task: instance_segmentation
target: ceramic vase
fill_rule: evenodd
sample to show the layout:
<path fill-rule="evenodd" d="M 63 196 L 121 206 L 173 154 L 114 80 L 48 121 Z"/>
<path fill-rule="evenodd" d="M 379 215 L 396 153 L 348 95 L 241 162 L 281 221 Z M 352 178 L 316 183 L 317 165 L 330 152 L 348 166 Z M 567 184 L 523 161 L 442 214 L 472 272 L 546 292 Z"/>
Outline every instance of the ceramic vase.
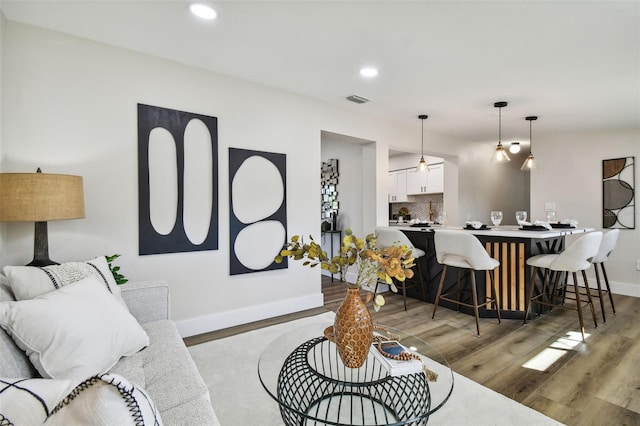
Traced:
<path fill-rule="evenodd" d="M 325 336 L 336 344 L 339 355 L 345 366 L 351 368 L 359 368 L 364 364 L 373 340 L 373 324 L 371 316 L 365 304 L 360 295 L 359 289 L 349 288 L 345 298 L 337 311 L 333 327 L 328 327 L 325 331 Z"/>

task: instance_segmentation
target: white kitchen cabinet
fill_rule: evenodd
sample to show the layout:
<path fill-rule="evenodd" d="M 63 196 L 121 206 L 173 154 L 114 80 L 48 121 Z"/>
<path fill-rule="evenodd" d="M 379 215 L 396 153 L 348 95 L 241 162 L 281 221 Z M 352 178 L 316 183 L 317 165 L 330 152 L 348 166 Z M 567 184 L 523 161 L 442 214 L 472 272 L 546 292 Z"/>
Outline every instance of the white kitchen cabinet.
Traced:
<path fill-rule="evenodd" d="M 413 196 L 408 196 L 407 191 L 407 177 L 406 170 L 399 170 L 395 171 L 389 172 L 388 179 L 388 200 L 390 203 L 409 202 L 416 200 Z"/>
<path fill-rule="evenodd" d="M 439 193 L 443 193 L 443 163 L 429 164 L 425 172 L 420 172 L 415 169 L 407 169 L 406 172 L 407 177 L 406 186 L 408 195 L 415 195 Z"/>
<path fill-rule="evenodd" d="M 427 171 L 427 184 L 425 193 L 429 194 L 436 193 L 444 193 L 444 163 L 438 163 L 429 165 L 428 164 Z"/>

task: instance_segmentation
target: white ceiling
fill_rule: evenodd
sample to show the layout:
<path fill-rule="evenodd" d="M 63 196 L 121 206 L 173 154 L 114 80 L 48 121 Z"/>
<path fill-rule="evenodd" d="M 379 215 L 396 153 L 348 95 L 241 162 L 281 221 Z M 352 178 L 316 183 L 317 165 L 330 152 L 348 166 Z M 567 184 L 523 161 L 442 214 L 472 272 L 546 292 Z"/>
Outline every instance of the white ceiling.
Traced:
<path fill-rule="evenodd" d="M 186 1 L 75 0 L 71 1 L 1 0 L 0 6 L 7 19 L 59 31 L 283 89 L 348 108 L 413 123 L 420 129 L 418 114 L 429 114 L 425 129 L 480 143 L 497 139 L 497 109 L 492 106 L 495 101 L 509 101 L 509 106 L 503 109 L 503 141 L 528 139 L 527 114 L 540 116 L 534 124 L 534 140 L 536 132 L 595 131 L 640 128 L 640 2 L 636 1 L 301 1 L 210 1 L 220 15 L 212 24 L 189 15 Z M 357 70 L 364 65 L 378 66 L 380 75 L 371 81 L 360 77 Z M 371 103 L 356 105 L 344 99 L 353 93 L 371 99 Z"/>

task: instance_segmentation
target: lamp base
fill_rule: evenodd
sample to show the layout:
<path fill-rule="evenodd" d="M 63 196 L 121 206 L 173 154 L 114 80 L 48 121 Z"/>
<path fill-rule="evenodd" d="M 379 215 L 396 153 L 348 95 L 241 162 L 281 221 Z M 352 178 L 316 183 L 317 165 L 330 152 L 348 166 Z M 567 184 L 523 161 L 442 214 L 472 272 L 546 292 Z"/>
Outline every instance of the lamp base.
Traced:
<path fill-rule="evenodd" d="M 28 264 L 25 266 L 31 266 L 40 267 L 59 264 L 49 258 L 48 247 L 48 232 L 47 222 L 35 222 L 34 229 L 34 259 Z"/>

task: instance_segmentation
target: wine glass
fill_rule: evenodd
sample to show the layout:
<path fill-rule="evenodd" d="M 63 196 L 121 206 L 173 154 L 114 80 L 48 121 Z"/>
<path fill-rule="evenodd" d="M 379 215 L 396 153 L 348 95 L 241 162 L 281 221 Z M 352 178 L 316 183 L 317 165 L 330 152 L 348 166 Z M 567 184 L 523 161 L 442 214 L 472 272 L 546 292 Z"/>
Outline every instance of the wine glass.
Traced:
<path fill-rule="evenodd" d="M 554 211 L 547 211 L 546 214 L 546 219 L 548 223 L 556 222 L 556 212 Z"/>
<path fill-rule="evenodd" d="M 501 211 L 491 211 L 491 220 L 494 226 L 497 227 L 499 226 L 503 218 L 503 212 Z"/>
<path fill-rule="evenodd" d="M 438 223 L 442 226 L 444 226 L 447 219 L 447 213 L 443 211 L 439 213 L 438 218 Z"/>
<path fill-rule="evenodd" d="M 526 221 L 527 217 L 527 212 L 525 211 L 516 211 L 516 220 L 518 225 L 521 225 Z"/>

